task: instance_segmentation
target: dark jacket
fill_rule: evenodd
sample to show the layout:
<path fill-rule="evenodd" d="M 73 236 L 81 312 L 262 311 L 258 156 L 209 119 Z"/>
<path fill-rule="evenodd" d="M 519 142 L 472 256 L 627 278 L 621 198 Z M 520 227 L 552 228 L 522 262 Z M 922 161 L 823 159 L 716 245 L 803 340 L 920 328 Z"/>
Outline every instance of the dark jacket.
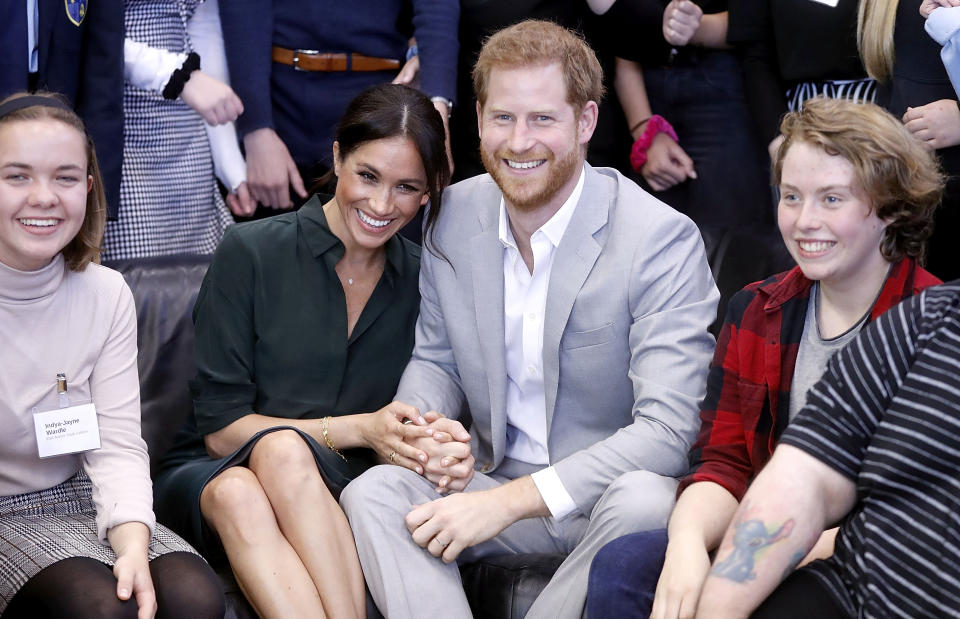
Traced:
<path fill-rule="evenodd" d="M 95 144 L 101 172 L 104 178 L 110 217 L 115 219 L 119 205 L 119 193 L 123 147 L 123 76 L 124 0 L 38 0 L 38 61 L 37 88 L 62 93 L 73 103 Z M 28 88 L 28 67 L 26 53 L 26 40 L 10 36 L 0 42 L 0 98 Z M 21 4 L 24 0 L 6 0 Z"/>
<path fill-rule="evenodd" d="M 455 99 L 455 90 L 459 4 L 456 0 L 355 0 L 350 2 L 328 0 L 308 2 L 297 0 L 232 0 L 219 2 L 225 49 L 233 88 L 244 104 L 244 112 L 236 122 L 240 138 L 254 130 L 267 127 L 275 129 L 297 163 L 303 165 L 330 158 L 330 147 L 335 126 L 350 100 L 368 86 L 392 81 L 395 72 L 303 72 L 271 61 L 271 46 L 327 52 L 350 52 L 403 61 L 411 33 L 416 37 L 420 59 L 420 88 L 425 94 Z M 405 21 L 412 24 L 412 33 L 400 31 Z M 407 4 L 411 5 L 412 14 L 403 13 Z"/>

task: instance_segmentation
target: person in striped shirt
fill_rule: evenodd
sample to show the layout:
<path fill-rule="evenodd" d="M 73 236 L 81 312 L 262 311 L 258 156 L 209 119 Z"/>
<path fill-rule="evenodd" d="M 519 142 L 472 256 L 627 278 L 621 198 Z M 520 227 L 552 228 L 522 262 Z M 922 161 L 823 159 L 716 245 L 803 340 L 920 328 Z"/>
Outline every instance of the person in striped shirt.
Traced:
<path fill-rule="evenodd" d="M 855 338 L 862 328 L 899 302 L 940 281 L 918 265 L 943 184 L 935 161 L 895 118 L 875 105 L 818 97 L 784 118 L 781 128 L 784 139 L 776 157 L 775 172 L 781 195 L 778 216 L 781 234 L 798 267 L 747 286 L 730 300 L 708 377 L 706 396 L 700 407 L 701 429 L 690 454 L 690 472 L 679 483 L 678 500 L 666 531 L 647 531 L 615 540 L 599 551 L 591 568 L 588 608 L 590 617 L 649 615 L 652 619 L 688 619 L 693 616 L 714 553 L 755 475 L 766 465 L 782 433 L 803 406 L 809 389 L 822 376 L 828 358 Z M 805 562 L 832 554 L 835 530 L 825 531 Z M 789 530 L 750 534 L 745 528 L 740 535 L 760 549 Z M 725 566 L 730 573 L 752 573 L 743 561 Z"/>
<path fill-rule="evenodd" d="M 793 617 L 960 617 L 960 435 L 960 280 L 928 289 L 889 311 L 831 360 L 822 380 L 811 389 L 806 405 L 784 433 L 771 461 L 750 487 L 724 539 L 700 600 L 697 617 L 745 617 L 767 597 L 752 617 L 786 619 Z M 797 570 L 792 569 L 826 527 L 842 521 L 833 556 Z M 748 529 L 777 539 L 766 545 L 754 535 L 754 551 L 745 550 Z"/>

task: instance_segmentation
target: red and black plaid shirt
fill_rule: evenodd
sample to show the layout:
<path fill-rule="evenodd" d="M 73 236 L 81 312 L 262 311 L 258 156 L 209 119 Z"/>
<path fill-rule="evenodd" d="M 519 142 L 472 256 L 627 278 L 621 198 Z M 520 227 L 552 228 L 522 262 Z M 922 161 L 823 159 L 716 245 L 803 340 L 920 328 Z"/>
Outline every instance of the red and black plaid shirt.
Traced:
<path fill-rule="evenodd" d="M 712 481 L 724 487 L 740 501 L 748 485 L 768 460 L 788 421 L 789 394 L 807 309 L 812 282 L 796 268 L 747 286 L 730 300 L 708 376 L 706 396 L 701 407 L 701 429 L 690 454 L 691 471 L 681 482 L 677 495 L 690 484 L 699 481 Z M 909 259 L 904 259 L 893 266 L 868 319 L 873 320 L 897 303 L 927 287 L 942 282 Z"/>

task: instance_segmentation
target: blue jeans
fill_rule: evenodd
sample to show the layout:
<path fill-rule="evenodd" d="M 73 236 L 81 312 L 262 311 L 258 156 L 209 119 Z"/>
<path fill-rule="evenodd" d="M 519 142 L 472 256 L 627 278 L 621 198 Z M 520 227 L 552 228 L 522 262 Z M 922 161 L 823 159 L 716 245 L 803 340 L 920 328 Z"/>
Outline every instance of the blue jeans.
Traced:
<path fill-rule="evenodd" d="M 654 192 L 655 196 L 691 218 L 699 225 L 707 224 L 724 226 L 755 225 L 774 227 L 770 197 L 769 156 L 757 137 L 745 100 L 740 64 L 736 56 L 727 51 L 684 50 L 671 65 L 663 67 L 644 67 L 644 79 L 653 112 L 663 115 L 677 131 L 680 145 L 693 160 L 697 176 L 663 192 Z"/>
<path fill-rule="evenodd" d="M 586 609 L 588 619 L 602 619 L 620 617 L 634 617 L 644 619 L 650 615 L 657 583 L 663 566 L 667 540 L 667 529 L 658 529 L 623 536 L 607 544 L 596 554 L 590 569 Z"/>

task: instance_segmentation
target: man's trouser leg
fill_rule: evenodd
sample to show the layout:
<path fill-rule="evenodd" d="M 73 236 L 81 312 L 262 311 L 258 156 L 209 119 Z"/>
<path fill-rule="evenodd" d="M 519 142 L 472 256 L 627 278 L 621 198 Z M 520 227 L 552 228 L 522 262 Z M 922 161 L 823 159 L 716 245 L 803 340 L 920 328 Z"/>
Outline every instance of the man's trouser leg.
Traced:
<path fill-rule="evenodd" d="M 411 471 L 398 466 L 384 465 L 372 468 L 349 484 L 341 496 L 341 504 L 350 521 L 367 584 L 380 612 L 391 619 L 420 619 L 424 617 L 471 618 L 471 613 L 462 586 L 457 563 L 445 564 L 414 543 L 403 519 L 415 506 L 440 498 L 431 482 Z M 532 552 L 557 553 L 568 552 L 575 540 L 582 537 L 588 523 L 582 516 L 575 516 L 559 525 L 550 518 L 533 518 L 514 523 L 494 539 L 464 550 L 458 561 L 468 563 L 486 556 Z M 466 492 L 492 489 L 506 481 L 476 473 Z"/>
<path fill-rule="evenodd" d="M 583 535 L 548 585 L 534 603 L 527 615 L 527 619 L 574 619 L 583 616 L 591 562 L 596 553 L 608 542 L 627 534 L 665 527 L 673 506 L 677 483 L 675 479 L 644 471 L 633 471 L 620 476 L 609 486 L 595 506 Z"/>

